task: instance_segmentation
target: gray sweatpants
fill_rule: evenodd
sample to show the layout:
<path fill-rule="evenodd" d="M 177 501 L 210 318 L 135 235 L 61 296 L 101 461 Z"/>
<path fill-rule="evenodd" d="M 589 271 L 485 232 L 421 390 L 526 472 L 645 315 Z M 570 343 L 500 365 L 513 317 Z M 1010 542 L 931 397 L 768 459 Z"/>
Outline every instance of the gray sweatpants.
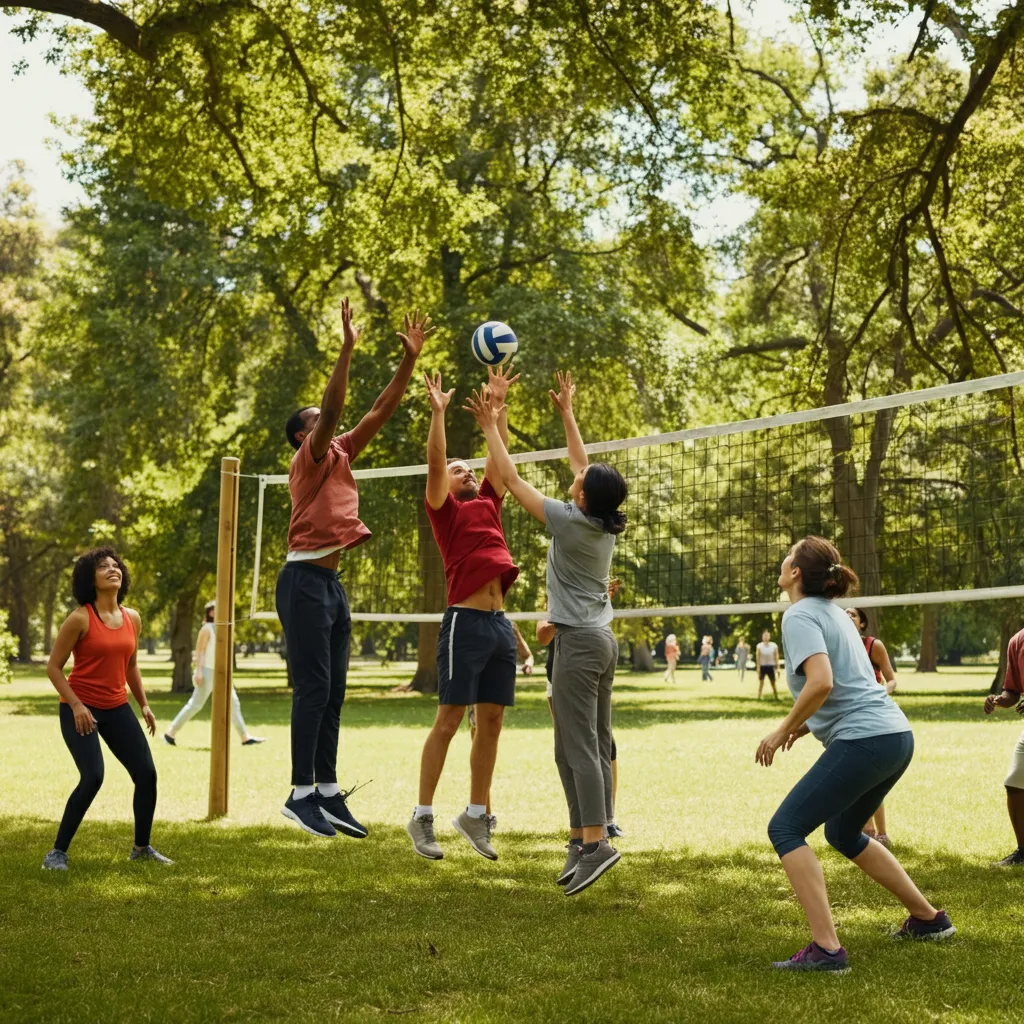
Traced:
<path fill-rule="evenodd" d="M 583 628 L 558 626 L 555 641 L 555 656 L 552 686 L 555 750 L 555 758 L 568 804 L 571 829 L 605 824 L 613 818 L 613 797 L 611 767 L 612 730 L 611 725 L 611 696 L 619 647 L 610 628 Z"/>

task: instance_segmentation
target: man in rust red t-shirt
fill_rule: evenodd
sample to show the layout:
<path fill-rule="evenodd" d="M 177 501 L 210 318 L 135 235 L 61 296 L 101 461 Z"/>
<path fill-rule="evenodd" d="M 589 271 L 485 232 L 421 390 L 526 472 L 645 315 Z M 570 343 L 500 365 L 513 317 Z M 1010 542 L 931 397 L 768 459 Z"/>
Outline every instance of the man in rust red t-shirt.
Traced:
<path fill-rule="evenodd" d="M 1024 733 L 1016 743 L 1009 772 L 1004 782 L 1007 795 L 1008 812 L 1018 845 L 1015 851 L 999 862 L 999 866 L 1024 866 Z M 984 708 L 985 714 L 991 714 L 996 707 L 1010 708 L 1015 706 L 1018 714 L 1024 715 L 1024 644 L 1024 629 L 1010 639 L 1007 648 L 1007 663 L 1000 696 L 991 695 L 986 698 Z"/>
<path fill-rule="evenodd" d="M 351 622 L 347 596 L 337 576 L 340 554 L 366 541 L 372 535 L 358 517 L 358 493 L 350 464 L 395 411 L 405 391 L 425 339 L 429 320 L 416 314 L 405 317 L 402 360 L 395 375 L 369 411 L 351 431 L 335 436 L 345 400 L 351 356 L 358 334 L 347 298 L 342 311 L 344 342 L 320 407 L 307 407 L 294 413 L 285 425 L 289 442 L 296 451 L 289 470 L 289 488 L 292 502 L 287 561 L 278 578 L 275 603 L 284 630 L 293 686 L 291 725 L 292 790 L 281 812 L 311 835 L 336 836 L 335 826 L 349 836 L 365 837 L 368 831 L 352 816 L 337 780 L 337 756 L 341 707 L 344 701 Z"/>
<path fill-rule="evenodd" d="M 476 726 L 471 755 L 471 781 L 469 806 L 452 823 L 478 853 L 493 860 L 498 858 L 490 843 L 492 823 L 486 807 L 505 707 L 514 705 L 518 647 L 512 625 L 502 611 L 505 594 L 518 575 L 503 535 L 500 512 L 505 489 L 498 475 L 486 471 L 482 487 L 467 462 L 446 459 L 445 411 L 454 391 L 443 392 L 440 375 L 425 377 L 432 415 L 428 440 L 428 468 L 425 503 L 427 513 L 444 563 L 447 585 L 447 606 L 437 643 L 439 711 L 422 751 L 418 802 L 407 828 L 417 853 L 429 859 L 440 859 L 444 855 L 434 836 L 432 802 L 449 746 L 468 707 L 476 706 Z M 488 369 L 490 387 L 502 400 L 515 377 Z M 501 428 L 507 438 L 507 425 L 503 416 Z"/>

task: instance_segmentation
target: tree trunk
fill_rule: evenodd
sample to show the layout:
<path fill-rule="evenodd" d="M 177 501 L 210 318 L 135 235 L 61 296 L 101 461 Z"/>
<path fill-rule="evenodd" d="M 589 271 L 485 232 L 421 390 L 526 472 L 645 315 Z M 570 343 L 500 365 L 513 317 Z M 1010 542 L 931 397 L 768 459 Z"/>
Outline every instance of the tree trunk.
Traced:
<path fill-rule="evenodd" d="M 652 653 L 647 640 L 641 640 L 631 644 L 631 663 L 634 671 L 645 672 L 653 672 L 655 669 Z"/>
<path fill-rule="evenodd" d="M 375 654 L 375 643 L 372 634 L 368 632 L 364 636 L 362 640 L 360 654 L 363 657 L 373 657 Z"/>
<path fill-rule="evenodd" d="M 925 605 L 923 615 L 920 650 L 919 658 L 916 669 L 917 672 L 933 673 L 937 671 L 937 638 L 938 608 L 934 605 Z"/>
<path fill-rule="evenodd" d="M 171 611 L 170 632 L 171 656 L 173 667 L 171 691 L 177 693 L 189 691 L 192 687 L 193 618 L 197 596 L 197 590 L 180 595 Z"/>
<path fill-rule="evenodd" d="M 53 642 L 53 627 L 56 603 L 60 581 L 60 572 L 54 572 L 47 579 L 44 609 L 43 652 L 47 655 L 51 654 Z"/>
<path fill-rule="evenodd" d="M 8 595 L 8 607 L 9 613 L 8 630 L 17 640 L 16 662 L 30 663 L 32 659 L 28 597 L 26 590 L 26 581 L 24 569 L 25 549 L 23 538 L 15 531 L 8 533 L 6 548 L 9 576 Z"/>
<path fill-rule="evenodd" d="M 156 653 L 157 642 L 155 636 L 150 635 L 146 640 L 146 646 L 147 652 L 150 656 L 154 656 Z"/>

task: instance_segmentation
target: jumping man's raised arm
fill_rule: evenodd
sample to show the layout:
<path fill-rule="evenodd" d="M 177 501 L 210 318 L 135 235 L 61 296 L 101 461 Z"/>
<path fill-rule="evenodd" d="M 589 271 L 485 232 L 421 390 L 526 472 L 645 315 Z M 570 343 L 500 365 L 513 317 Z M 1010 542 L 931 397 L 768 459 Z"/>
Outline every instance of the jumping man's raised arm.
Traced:
<path fill-rule="evenodd" d="M 508 427 L 506 398 L 509 387 L 518 380 L 520 375 L 510 376 L 512 365 L 511 360 L 506 366 L 495 368 L 488 366 L 488 381 L 486 386 L 489 393 L 502 407 L 500 411 L 497 424 L 499 435 L 506 449 L 508 448 Z M 485 478 L 489 481 L 499 498 L 504 496 L 506 488 L 489 455 L 485 467 Z"/>
<path fill-rule="evenodd" d="M 431 418 L 427 446 L 427 460 L 428 468 L 426 486 L 426 499 L 431 508 L 438 509 L 445 503 L 449 492 L 446 449 L 445 418 L 446 409 L 454 393 L 454 388 L 445 393 L 442 389 L 441 375 L 439 371 L 432 379 L 429 374 L 423 374 L 431 409 Z"/>
<path fill-rule="evenodd" d="M 330 444 L 334 436 L 344 408 L 352 353 L 361 330 L 352 324 L 352 311 L 347 296 L 342 303 L 343 345 L 322 398 L 319 417 L 310 437 L 310 449 L 314 459 L 319 463 L 326 455 Z"/>
<path fill-rule="evenodd" d="M 428 326 L 431 318 L 416 310 L 412 315 L 406 314 L 404 320 L 404 332 L 398 333 L 404 348 L 403 358 L 391 381 L 382 392 L 370 410 L 350 433 L 351 442 L 350 459 L 354 460 L 396 410 L 406 389 L 426 338 L 435 328 Z"/>

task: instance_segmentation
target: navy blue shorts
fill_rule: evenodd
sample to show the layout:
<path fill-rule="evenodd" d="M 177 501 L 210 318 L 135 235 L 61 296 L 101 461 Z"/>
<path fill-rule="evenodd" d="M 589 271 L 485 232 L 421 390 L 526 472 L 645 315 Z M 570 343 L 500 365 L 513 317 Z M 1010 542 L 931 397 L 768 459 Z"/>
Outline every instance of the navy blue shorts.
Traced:
<path fill-rule="evenodd" d="M 460 607 L 449 607 L 444 615 L 438 640 L 438 684 L 439 704 L 472 706 L 478 703 L 491 703 L 504 706 L 514 706 L 517 668 L 517 645 L 512 625 L 502 612 L 492 612 Z"/>

